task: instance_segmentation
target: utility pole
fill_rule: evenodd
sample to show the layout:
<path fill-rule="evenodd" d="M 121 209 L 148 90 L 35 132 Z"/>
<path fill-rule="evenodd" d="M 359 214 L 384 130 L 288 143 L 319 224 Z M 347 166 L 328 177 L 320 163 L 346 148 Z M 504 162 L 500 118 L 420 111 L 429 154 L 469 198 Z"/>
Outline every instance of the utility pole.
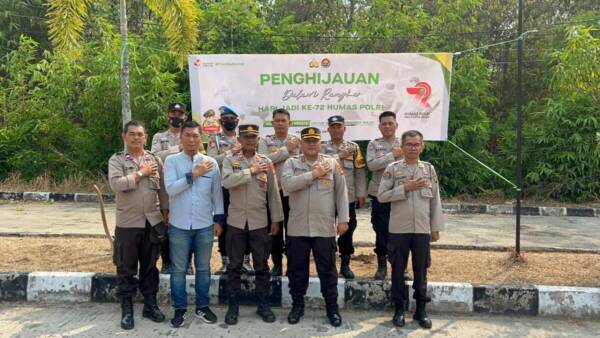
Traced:
<path fill-rule="evenodd" d="M 516 199 L 516 239 L 515 248 L 517 257 L 520 256 L 521 251 L 520 244 L 521 220 L 521 203 L 523 183 L 522 172 L 522 135 L 523 113 L 523 104 L 524 100 L 523 95 L 523 26 L 523 0 L 519 0 L 518 5 L 518 36 L 519 36 L 517 52 L 517 124 L 516 147 L 516 169 L 517 187 L 518 187 Z"/>
<path fill-rule="evenodd" d="M 128 60 L 129 56 L 128 51 L 128 30 L 127 15 L 126 0 L 120 0 L 120 22 L 121 44 L 121 70 L 120 74 L 121 86 L 122 112 L 122 124 L 124 125 L 131 120 L 129 74 L 129 64 Z"/>

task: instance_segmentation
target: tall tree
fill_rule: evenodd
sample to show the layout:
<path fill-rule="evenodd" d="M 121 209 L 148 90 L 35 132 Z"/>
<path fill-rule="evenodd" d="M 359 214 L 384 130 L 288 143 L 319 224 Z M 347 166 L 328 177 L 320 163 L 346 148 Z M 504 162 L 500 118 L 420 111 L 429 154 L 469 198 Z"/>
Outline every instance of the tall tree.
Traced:
<path fill-rule="evenodd" d="M 197 26 L 199 10 L 195 1 L 191 0 L 145 0 L 146 5 L 154 15 L 159 18 L 164 28 L 164 32 L 168 45 L 177 56 L 178 65 L 182 68 L 185 64 L 187 54 L 196 46 L 198 33 Z M 50 0 L 48 16 L 49 35 L 52 42 L 58 49 L 74 57 L 78 56 L 80 52 L 79 48 L 82 33 L 86 25 L 90 6 L 94 3 L 90 0 Z M 131 111 L 129 97 L 129 52 L 128 45 L 127 0 L 120 0 L 119 9 L 119 15 L 121 38 L 121 73 L 122 121 L 124 125 L 131 119 Z"/>

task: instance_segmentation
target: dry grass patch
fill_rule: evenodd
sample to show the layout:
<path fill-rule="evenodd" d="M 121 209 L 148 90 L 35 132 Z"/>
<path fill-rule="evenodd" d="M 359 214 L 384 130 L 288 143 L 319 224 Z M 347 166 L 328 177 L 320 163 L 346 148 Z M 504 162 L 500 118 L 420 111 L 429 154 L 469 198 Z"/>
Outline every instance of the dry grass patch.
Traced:
<path fill-rule="evenodd" d="M 433 249 L 432 254 L 433 264 L 429 271 L 428 280 L 435 282 L 459 282 L 493 284 L 534 284 L 600 287 L 600 254 L 549 253 L 525 253 L 519 260 L 515 261 L 511 252 L 474 251 L 468 250 L 449 250 Z M 16 237 L 0 237 L 0 272 L 23 271 L 75 271 L 114 272 L 109 244 L 105 238 L 64 238 Z M 358 278 L 371 278 L 376 268 L 376 257 L 371 248 L 358 248 L 351 265 Z M 215 242 L 211 264 L 213 271 L 220 267 L 220 259 Z M 311 264 L 311 275 L 316 276 L 315 264 Z"/>
<path fill-rule="evenodd" d="M 49 192 L 72 193 L 94 193 L 93 185 L 96 184 L 105 193 L 112 193 L 109 187 L 106 175 L 88 175 L 80 174 L 72 175 L 60 180 L 51 177 L 47 175 L 40 176 L 30 180 L 26 180 L 17 174 L 12 174 L 0 182 L 0 191 L 22 192 L 29 191 L 33 192 L 38 191 Z"/>

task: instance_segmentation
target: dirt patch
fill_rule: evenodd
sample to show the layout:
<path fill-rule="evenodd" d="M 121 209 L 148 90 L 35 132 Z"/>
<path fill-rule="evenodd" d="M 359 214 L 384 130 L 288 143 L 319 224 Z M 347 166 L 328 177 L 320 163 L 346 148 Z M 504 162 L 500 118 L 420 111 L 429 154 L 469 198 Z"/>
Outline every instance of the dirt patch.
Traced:
<path fill-rule="evenodd" d="M 520 259 L 514 260 L 509 252 L 504 252 L 433 249 L 432 254 L 432 266 L 429 271 L 428 280 L 435 282 L 461 282 L 495 284 L 535 284 L 600 287 L 600 254 L 548 253 L 524 253 Z M 46 238 L 0 237 L 0 272 L 27 271 L 85 271 L 114 273 L 115 269 L 112 263 L 110 247 L 106 239 L 98 238 Z M 352 260 L 351 266 L 357 277 L 372 277 L 376 268 L 376 257 L 371 248 L 359 247 Z M 220 267 L 220 258 L 215 244 L 211 264 L 213 271 Z M 311 263 L 311 275 L 316 276 L 315 265 Z"/>

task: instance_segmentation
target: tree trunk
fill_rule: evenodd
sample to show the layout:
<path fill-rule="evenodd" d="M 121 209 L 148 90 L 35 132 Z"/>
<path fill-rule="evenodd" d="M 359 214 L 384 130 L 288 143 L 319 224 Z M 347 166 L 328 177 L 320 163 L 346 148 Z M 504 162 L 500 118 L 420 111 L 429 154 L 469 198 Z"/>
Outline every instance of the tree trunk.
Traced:
<path fill-rule="evenodd" d="M 120 74 L 121 84 L 122 114 L 122 123 L 124 125 L 131 120 L 130 98 L 129 87 L 129 67 L 128 56 L 129 58 L 128 49 L 128 34 L 126 4 L 126 0 L 120 0 L 120 22 L 121 44 L 121 70 Z"/>

